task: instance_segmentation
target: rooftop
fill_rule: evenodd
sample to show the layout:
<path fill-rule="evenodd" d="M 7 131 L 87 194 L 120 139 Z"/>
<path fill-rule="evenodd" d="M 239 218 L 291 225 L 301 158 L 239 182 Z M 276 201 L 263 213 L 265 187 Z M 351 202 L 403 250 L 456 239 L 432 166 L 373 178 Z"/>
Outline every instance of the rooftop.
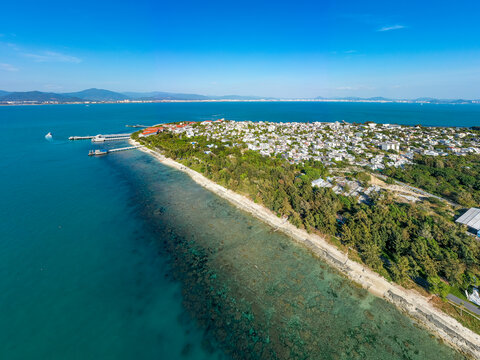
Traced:
<path fill-rule="evenodd" d="M 472 228 L 477 231 L 480 230 L 480 209 L 478 208 L 471 208 L 464 214 L 457 219 L 456 222 L 467 225 L 468 227 Z"/>

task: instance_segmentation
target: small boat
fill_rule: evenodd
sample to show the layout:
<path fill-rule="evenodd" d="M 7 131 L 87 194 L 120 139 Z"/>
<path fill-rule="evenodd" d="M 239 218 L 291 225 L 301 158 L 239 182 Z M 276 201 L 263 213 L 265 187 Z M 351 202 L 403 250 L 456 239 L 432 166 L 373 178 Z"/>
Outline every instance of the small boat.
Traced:
<path fill-rule="evenodd" d="M 52 139 L 52 135 L 51 132 L 49 132 L 45 135 L 45 139 L 49 140 Z"/>
<path fill-rule="evenodd" d="M 93 143 L 98 142 L 104 142 L 106 140 L 104 136 L 100 134 L 92 138 L 91 142 Z"/>
<path fill-rule="evenodd" d="M 88 154 L 88 156 L 99 156 L 106 155 L 108 154 L 108 150 L 98 149 L 94 150 L 90 150 Z"/>

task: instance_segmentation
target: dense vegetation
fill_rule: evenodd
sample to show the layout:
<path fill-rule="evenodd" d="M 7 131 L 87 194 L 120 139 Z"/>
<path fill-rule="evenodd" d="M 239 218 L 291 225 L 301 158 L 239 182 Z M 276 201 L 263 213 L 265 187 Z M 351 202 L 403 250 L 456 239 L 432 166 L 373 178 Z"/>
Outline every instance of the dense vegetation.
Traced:
<path fill-rule="evenodd" d="M 384 171 L 385 176 L 386 175 L 421 188 L 427 191 L 447 198 L 457 203 L 466 207 L 472 207 L 480 204 L 480 155 L 459 156 L 451 155 L 446 157 L 418 156 L 414 159 L 415 163 L 404 168 L 389 168 Z"/>
<path fill-rule="evenodd" d="M 331 189 L 311 187 L 311 181 L 329 172 L 321 163 L 311 162 L 300 164 L 292 164 L 280 158 L 264 157 L 257 152 L 210 141 L 203 137 L 183 139 L 168 132 L 142 140 L 160 150 L 166 155 L 198 171 L 219 184 L 246 195 L 282 216 L 286 216 L 297 227 L 327 235 L 334 241 L 340 241 L 342 245 L 356 250 L 362 261 L 381 274 L 397 282 L 407 284 L 411 278 L 424 285 L 431 291 L 445 296 L 451 286 L 463 287 L 479 282 L 480 243 L 465 233 L 465 229 L 443 216 L 438 215 L 427 206 L 396 202 L 388 193 L 384 193 L 369 204 L 359 204 L 355 198 L 335 194 Z"/>

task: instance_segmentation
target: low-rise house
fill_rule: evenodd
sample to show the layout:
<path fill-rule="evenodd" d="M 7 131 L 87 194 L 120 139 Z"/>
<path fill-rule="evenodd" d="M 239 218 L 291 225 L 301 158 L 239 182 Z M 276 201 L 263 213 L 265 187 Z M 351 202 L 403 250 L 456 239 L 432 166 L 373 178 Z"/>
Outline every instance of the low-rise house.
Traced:
<path fill-rule="evenodd" d="M 457 219 L 456 222 L 467 226 L 471 232 L 475 233 L 479 238 L 480 236 L 480 209 L 478 208 L 470 208 L 470 209 Z"/>

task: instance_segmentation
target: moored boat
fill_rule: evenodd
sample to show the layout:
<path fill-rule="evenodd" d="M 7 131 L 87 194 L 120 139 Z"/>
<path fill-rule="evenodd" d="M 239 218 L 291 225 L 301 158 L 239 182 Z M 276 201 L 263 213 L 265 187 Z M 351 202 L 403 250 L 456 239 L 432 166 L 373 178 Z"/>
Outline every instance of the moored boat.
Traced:
<path fill-rule="evenodd" d="M 93 143 L 98 142 L 103 142 L 105 141 L 105 137 L 103 135 L 99 134 L 92 138 L 92 140 L 91 140 Z"/>
<path fill-rule="evenodd" d="M 108 150 L 98 149 L 94 150 L 90 150 L 88 154 L 90 156 L 99 156 L 108 154 Z"/>

